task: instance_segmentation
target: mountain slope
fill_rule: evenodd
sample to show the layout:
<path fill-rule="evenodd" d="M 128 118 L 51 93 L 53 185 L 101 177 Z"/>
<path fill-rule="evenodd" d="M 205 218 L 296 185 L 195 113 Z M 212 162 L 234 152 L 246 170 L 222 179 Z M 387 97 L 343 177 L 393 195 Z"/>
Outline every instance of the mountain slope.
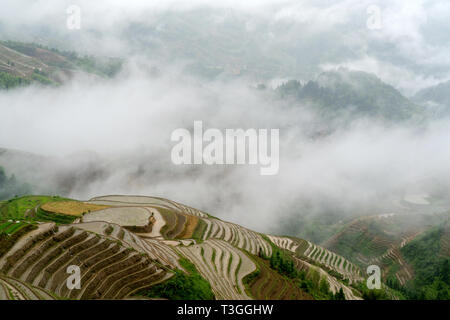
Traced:
<path fill-rule="evenodd" d="M 352 118 L 363 117 L 372 117 L 381 119 L 390 122 L 395 122 L 408 120 L 416 118 L 421 119 L 423 116 L 423 108 L 410 101 L 393 87 L 384 83 L 374 75 L 359 71 L 353 71 L 342 68 L 335 71 L 329 71 L 321 73 L 316 79 L 303 84 L 295 80 L 291 80 L 277 88 L 279 95 L 284 98 L 290 98 L 298 102 L 307 103 L 311 103 L 316 106 L 321 114 L 327 118 L 333 118 L 342 115 Z"/>
<path fill-rule="evenodd" d="M 360 299 L 358 292 L 347 284 L 361 281 L 360 271 L 349 262 L 342 258 L 342 262 L 334 267 L 323 260 L 310 258 L 300 248 L 311 244 L 304 240 L 264 235 L 232 223 L 220 220 L 204 212 L 176 202 L 161 198 L 138 196 L 106 196 L 84 201 L 42 196 L 28 196 L 9 200 L 0 205 L 0 229 L 10 230 L 18 221 L 25 226 L 19 231 L 7 232 L 0 238 L 3 251 L 0 255 L 0 274 L 53 293 L 55 297 L 74 299 L 120 299 L 133 297 L 137 295 L 153 298 L 173 298 L 183 296 L 183 292 L 176 290 L 183 281 L 192 282 L 192 287 L 202 291 L 198 293 L 190 292 L 188 297 L 208 297 L 212 295 L 217 299 L 333 299 L 340 290 L 347 299 Z M 69 290 L 66 284 L 67 275 L 66 270 L 69 265 L 78 265 L 81 271 L 81 289 Z"/>
<path fill-rule="evenodd" d="M 61 84 L 77 75 L 83 75 L 93 77 L 107 77 L 112 76 L 121 68 L 121 61 L 117 59 L 86 57 L 79 57 L 76 53 L 70 52 L 65 52 L 54 49 L 50 49 L 37 44 L 6 41 L 0 41 L 0 89 L 9 89 L 18 86 L 23 86 L 33 83 L 37 83 L 45 85 L 56 85 Z"/>
<path fill-rule="evenodd" d="M 434 86 L 423 89 L 418 92 L 412 99 L 417 102 L 428 106 L 429 110 L 437 116 L 448 115 L 450 111 L 450 81 L 447 81 Z"/>
<path fill-rule="evenodd" d="M 413 299 L 433 299 L 446 300 L 450 299 L 450 262 L 448 246 L 449 240 L 449 224 L 447 223 L 438 227 L 428 230 L 405 246 L 401 248 L 401 252 L 405 258 L 406 262 L 411 265 L 414 271 L 414 278 L 409 281 L 406 286 L 397 288 L 404 291 L 406 295 Z"/>
<path fill-rule="evenodd" d="M 371 265 L 377 265 L 381 268 L 383 281 L 391 287 L 402 292 L 409 298 L 426 298 L 437 299 L 436 295 L 429 293 L 427 297 L 422 288 L 432 284 L 423 280 L 421 274 L 434 274 L 442 265 L 443 261 L 448 260 L 450 256 L 448 248 L 448 225 L 449 213 L 445 212 L 441 214 L 425 215 L 409 213 L 405 214 L 386 214 L 355 219 L 348 224 L 338 233 L 323 244 L 331 250 L 341 254 L 364 269 Z"/>

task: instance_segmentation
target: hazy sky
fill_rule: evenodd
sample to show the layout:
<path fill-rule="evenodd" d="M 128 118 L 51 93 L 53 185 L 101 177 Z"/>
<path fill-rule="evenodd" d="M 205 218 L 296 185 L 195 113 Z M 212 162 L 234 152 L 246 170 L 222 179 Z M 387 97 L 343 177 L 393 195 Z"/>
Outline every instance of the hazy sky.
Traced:
<path fill-rule="evenodd" d="M 164 23 L 159 18 L 168 12 L 176 12 L 182 19 L 197 9 L 207 7 L 212 9 L 196 20 L 202 32 L 213 37 L 218 35 L 214 33 L 215 27 L 225 23 L 230 16 L 239 17 L 238 22 L 244 21 L 243 39 L 254 39 L 263 51 L 269 49 L 269 55 L 282 57 L 286 60 L 291 58 L 318 65 L 313 67 L 325 69 L 341 65 L 351 68 L 375 73 L 385 81 L 396 86 L 407 94 L 413 94 L 419 89 L 450 78 L 450 35 L 450 2 L 439 0 L 410 0 L 355 0 L 333 1 L 326 0 L 246 1 L 166 0 L 162 1 L 118 0 L 101 0 L 97 1 L 79 0 L 64 1 L 58 0 L 3 0 L 0 15 L 1 29 L 5 37 L 20 36 L 64 46 L 83 51 L 115 55 L 135 53 L 129 41 L 131 34 L 123 31 L 132 23 L 138 23 L 159 29 Z M 67 14 L 66 10 L 71 4 L 81 7 L 82 29 L 75 31 L 66 29 Z M 380 23 L 374 27 L 367 27 L 368 22 L 373 24 L 374 18 Z"/>

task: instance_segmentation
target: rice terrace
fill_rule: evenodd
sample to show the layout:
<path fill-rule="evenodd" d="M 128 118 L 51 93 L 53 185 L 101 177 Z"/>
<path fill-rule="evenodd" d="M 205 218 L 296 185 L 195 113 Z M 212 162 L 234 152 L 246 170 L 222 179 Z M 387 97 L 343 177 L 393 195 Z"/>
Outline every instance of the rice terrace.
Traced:
<path fill-rule="evenodd" d="M 359 300 L 367 298 L 364 269 L 368 264 L 361 260 L 350 262 L 345 257 L 309 241 L 298 238 L 263 234 L 217 218 L 207 213 L 173 201 L 157 197 L 109 195 L 82 201 L 52 196 L 24 196 L 4 201 L 0 207 L 0 298 L 13 300 L 56 299 L 145 299 L 296 300 L 334 299 Z M 80 270 L 80 288 L 68 289 L 67 282 L 71 274 L 67 272 L 69 266 L 77 266 Z M 397 274 L 393 273 L 399 283 L 406 283 L 403 273 L 414 271 L 403 261 L 398 261 Z M 393 256 L 395 247 L 390 246 L 380 250 L 373 250 L 373 254 L 383 253 L 378 260 Z M 385 286 L 383 292 L 390 299 L 401 299 L 401 294 Z M 351 225 L 352 230 L 361 222 L 357 221 Z M 447 245 L 448 234 L 441 240 Z"/>
<path fill-rule="evenodd" d="M 265 235 L 219 219 L 209 214 L 173 201 L 157 197 L 112 195 L 92 198 L 86 202 L 52 196 L 25 196 L 2 202 L 0 209 L 0 235 L 1 239 L 0 266 L 0 298 L 13 300 L 42 299 L 130 299 L 137 298 L 246 300 L 253 299 L 362 299 L 362 293 L 358 291 L 357 284 L 363 280 L 361 270 L 344 258 L 302 239 Z M 72 265 L 78 266 L 81 271 L 81 288 L 69 290 L 66 284 L 69 275 L 66 269 Z"/>

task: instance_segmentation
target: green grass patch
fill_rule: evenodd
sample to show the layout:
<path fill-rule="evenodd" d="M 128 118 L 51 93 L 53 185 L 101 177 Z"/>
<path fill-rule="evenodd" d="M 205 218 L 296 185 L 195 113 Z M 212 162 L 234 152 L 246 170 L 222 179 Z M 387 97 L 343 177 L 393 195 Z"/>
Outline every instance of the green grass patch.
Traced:
<path fill-rule="evenodd" d="M 138 292 L 139 295 L 151 298 L 163 298 L 171 300 L 214 300 L 215 298 L 214 294 L 208 281 L 205 280 L 196 269 L 195 265 L 185 258 L 181 258 L 179 261 L 180 265 L 189 273 L 186 273 L 180 270 L 176 270 L 174 276 L 168 280 L 164 282 Z"/>
<path fill-rule="evenodd" d="M 4 233 L 2 232 L 8 228 L 8 227 L 14 223 L 15 222 L 2 222 L 0 225 L 0 233 Z"/>
<path fill-rule="evenodd" d="M 200 243 L 203 241 L 203 237 L 207 227 L 207 224 L 203 219 L 199 218 L 198 223 L 193 233 L 192 238 L 196 240 L 199 244 Z"/>
<path fill-rule="evenodd" d="M 73 222 L 77 217 L 75 216 L 59 214 L 58 213 L 48 212 L 42 209 L 43 208 L 38 208 L 36 215 L 36 219 L 40 221 L 51 222 L 55 222 L 59 224 L 68 224 L 73 223 Z"/>
<path fill-rule="evenodd" d="M 11 235 L 18 231 L 22 228 L 28 225 L 29 225 L 29 223 L 19 222 L 18 223 L 14 223 L 12 224 L 7 228 L 3 229 L 2 233 L 7 233 L 5 234 Z"/>
<path fill-rule="evenodd" d="M 30 195 L 11 199 L 5 202 L 0 205 L 0 219 L 3 220 L 40 220 L 33 217 L 35 208 L 48 202 L 58 201 L 62 201 L 71 200 L 71 199 L 64 198 L 57 196 L 48 196 Z M 27 210 L 29 214 L 25 217 Z"/>

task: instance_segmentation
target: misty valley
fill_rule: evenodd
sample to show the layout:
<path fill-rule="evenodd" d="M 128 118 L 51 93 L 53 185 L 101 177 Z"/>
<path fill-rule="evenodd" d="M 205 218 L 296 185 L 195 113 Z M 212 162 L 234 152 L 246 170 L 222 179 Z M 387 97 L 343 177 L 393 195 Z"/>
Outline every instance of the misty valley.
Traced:
<path fill-rule="evenodd" d="M 6 0 L 0 11 L 0 221 L 0 300 L 133 300 L 164 309 L 167 314 L 210 318 L 235 315 L 257 316 L 256 308 L 263 307 L 275 315 L 284 307 L 274 300 L 450 300 L 450 40 L 448 35 L 450 4 L 445 1 L 307 1 L 230 1 L 226 5 L 211 2 L 169 0 L 153 3 L 131 0 L 126 2 L 78 0 L 71 5 L 51 0 Z M 178 301 L 179 305 L 165 305 L 166 300 Z"/>

